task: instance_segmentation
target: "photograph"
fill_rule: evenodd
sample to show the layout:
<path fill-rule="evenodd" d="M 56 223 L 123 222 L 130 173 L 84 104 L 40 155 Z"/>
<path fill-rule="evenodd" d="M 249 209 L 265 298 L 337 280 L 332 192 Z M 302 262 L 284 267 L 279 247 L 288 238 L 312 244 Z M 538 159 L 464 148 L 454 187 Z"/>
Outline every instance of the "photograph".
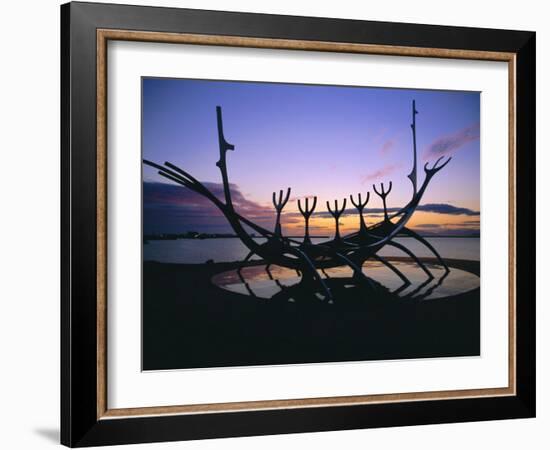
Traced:
<path fill-rule="evenodd" d="M 258 81 L 141 77 L 142 224 L 142 371 L 222 367 L 381 361 L 402 359 L 480 357 L 480 92 L 266 82 Z"/>
<path fill-rule="evenodd" d="M 138 0 L 134 5 L 72 1 L 56 7 L 57 19 L 47 15 L 47 1 L 30 16 L 37 30 L 23 35 L 29 45 L 15 46 L 22 88 L 7 82 L 15 103 L 3 109 L 24 120 L 8 142 L 8 197 L 28 214 L 7 215 L 12 231 L 3 233 L 15 253 L 5 260 L 23 269 L 21 278 L 7 277 L 19 293 L 32 286 L 37 308 L 5 296 L 21 312 L 5 316 L 28 336 L 27 350 L 14 350 L 27 361 L 23 371 L 11 371 L 17 379 L 36 375 L 36 366 L 51 378 L 25 384 L 35 398 L 50 396 L 42 413 L 27 405 L 16 388 L 8 412 L 32 424 L 36 442 L 26 440 L 19 426 L 9 427 L 14 442 L 41 449 L 39 440 L 77 447 L 131 444 L 172 446 L 226 443 L 228 448 L 286 447 L 374 447 L 468 448 L 489 438 L 502 449 L 516 449 L 548 428 L 540 421 L 537 354 L 537 259 L 544 258 L 545 233 L 536 233 L 537 99 L 537 46 L 549 44 L 538 31 L 544 16 L 525 8 L 494 15 L 494 8 L 477 4 L 448 12 L 434 2 L 316 7 L 290 2 L 242 2 L 228 7 L 212 3 Z M 56 250 L 25 252 L 20 237 L 35 236 L 38 231 Z M 41 297 L 51 279 L 57 281 L 59 308 L 50 308 Z M 46 128 L 59 141 L 60 159 L 45 151 Z M 47 183 L 23 183 L 22 178 L 55 182 L 60 208 L 53 208 Z M 58 57 L 59 69 L 36 78 L 36 68 Z M 48 95 L 47 108 L 30 110 L 25 99 Z M 57 241 L 44 225 L 49 212 L 56 216 Z M 45 325 L 59 329 L 54 342 L 48 341 Z M 59 255 L 58 274 L 53 273 L 53 254 Z M 37 278 L 28 275 L 37 256 Z M 31 132 L 29 113 L 39 113 Z M 55 55 L 43 48 L 49 36 Z M 5 342 L 18 341 L 15 328 Z M 23 184 L 30 199 L 20 196 Z"/>

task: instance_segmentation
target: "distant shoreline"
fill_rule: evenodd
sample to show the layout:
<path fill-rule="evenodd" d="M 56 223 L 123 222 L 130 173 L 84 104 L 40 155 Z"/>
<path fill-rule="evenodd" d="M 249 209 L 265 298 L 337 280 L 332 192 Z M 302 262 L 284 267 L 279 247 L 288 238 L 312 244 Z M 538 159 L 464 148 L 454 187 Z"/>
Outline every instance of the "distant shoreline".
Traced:
<path fill-rule="evenodd" d="M 143 241 L 177 240 L 183 239 L 188 240 L 198 240 L 221 239 L 239 239 L 239 236 L 235 235 L 220 235 L 188 236 L 176 234 L 161 234 L 159 235 L 143 235 Z M 467 238 L 480 238 L 480 235 L 419 235 L 424 238 Z M 332 236 L 321 235 L 319 236 L 310 236 L 311 239 L 328 239 Z M 285 238 L 294 239 L 303 239 L 305 236 L 294 236 L 284 236 Z M 261 239 L 265 237 L 261 236 L 251 235 L 250 237 L 254 239 Z M 409 236 L 398 236 L 398 238 L 412 238 Z"/>

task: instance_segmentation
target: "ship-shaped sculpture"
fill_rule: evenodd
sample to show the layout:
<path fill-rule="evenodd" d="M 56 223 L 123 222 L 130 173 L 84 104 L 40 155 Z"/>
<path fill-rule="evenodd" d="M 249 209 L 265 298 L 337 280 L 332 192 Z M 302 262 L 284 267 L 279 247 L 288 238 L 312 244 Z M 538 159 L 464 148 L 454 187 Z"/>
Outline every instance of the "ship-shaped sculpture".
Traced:
<path fill-rule="evenodd" d="M 370 199 L 370 194 L 349 197 L 351 204 L 357 209 L 359 217 L 359 228 L 357 232 L 341 236 L 339 228 L 339 219 L 346 209 L 347 198 L 340 203 L 336 199 L 332 208 L 327 200 L 327 209 L 335 221 L 335 234 L 333 239 L 313 244 L 309 232 L 309 221 L 317 206 L 317 197 L 306 198 L 304 202 L 298 199 L 298 208 L 305 221 L 305 235 L 303 241 L 284 236 L 281 227 L 281 215 L 290 198 L 291 188 L 273 193 L 272 199 L 276 214 L 274 231 L 270 231 L 239 214 L 233 206 L 227 165 L 227 152 L 236 148 L 227 141 L 224 134 L 221 106 L 216 106 L 220 159 L 216 164 L 221 173 L 225 201 L 221 201 L 203 184 L 183 169 L 169 162 L 162 165 L 144 159 L 143 163 L 156 169 L 160 175 L 208 199 L 221 211 L 236 234 L 249 250 L 243 264 L 256 254 L 269 265 L 274 264 L 296 270 L 301 276 L 301 284 L 321 293 L 325 299 L 332 301 L 332 294 L 328 285 L 319 272 L 334 267 L 347 266 L 352 270 L 354 281 L 372 287 L 372 281 L 363 273 L 362 265 L 369 259 L 374 259 L 385 265 L 403 280 L 404 286 L 411 284 L 406 276 L 389 261 L 377 253 L 386 246 L 397 248 L 411 258 L 426 274 L 429 280 L 434 278 L 428 267 L 405 245 L 394 240 L 398 235 L 412 238 L 427 248 L 448 274 L 449 269 L 434 247 L 425 239 L 406 226 L 414 213 L 434 176 L 450 162 L 451 156 L 442 162 L 442 156 L 430 168 L 428 162 L 424 166 L 425 177 L 421 185 L 417 187 L 416 106 L 413 100 L 412 109 L 413 166 L 409 176 L 413 190 L 411 200 L 395 213 L 389 215 L 386 200 L 392 189 L 391 180 L 386 190 L 382 182 L 379 189 L 373 184 L 373 190 L 382 200 L 385 218 L 370 227 L 365 222 L 363 212 Z M 259 243 L 246 231 L 245 225 L 267 240 Z"/>

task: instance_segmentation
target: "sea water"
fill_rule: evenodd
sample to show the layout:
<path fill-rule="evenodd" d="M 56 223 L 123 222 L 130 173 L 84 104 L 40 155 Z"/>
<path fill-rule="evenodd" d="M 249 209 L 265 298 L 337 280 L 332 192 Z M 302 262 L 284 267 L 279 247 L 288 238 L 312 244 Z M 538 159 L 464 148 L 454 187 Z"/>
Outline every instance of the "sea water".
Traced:
<path fill-rule="evenodd" d="M 153 240 L 143 245 L 143 260 L 170 263 L 200 264 L 210 260 L 214 262 L 230 262 L 243 260 L 247 255 L 249 251 L 238 238 L 213 238 L 207 239 Z M 480 238 L 444 237 L 431 237 L 427 239 L 430 243 L 440 254 L 444 258 L 480 261 Z M 406 238 L 396 238 L 395 241 L 404 245 L 419 257 L 432 257 L 433 255 L 426 247 L 414 239 Z M 378 253 L 382 256 L 407 256 L 398 249 L 386 246 Z M 326 241 L 326 238 L 315 238 L 311 240 L 316 243 Z M 259 243 L 266 242 L 263 238 L 254 239 Z M 254 257 L 250 259 L 259 259 Z"/>

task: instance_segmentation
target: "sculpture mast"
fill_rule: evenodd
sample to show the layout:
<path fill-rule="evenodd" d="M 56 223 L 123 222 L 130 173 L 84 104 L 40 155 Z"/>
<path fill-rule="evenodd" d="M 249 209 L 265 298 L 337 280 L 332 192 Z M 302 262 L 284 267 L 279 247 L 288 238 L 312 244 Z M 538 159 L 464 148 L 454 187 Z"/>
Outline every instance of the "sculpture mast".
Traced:
<path fill-rule="evenodd" d="M 412 122 L 411 126 L 413 137 L 413 166 L 411 172 L 408 177 L 411 181 L 413 185 L 413 197 L 417 192 L 417 159 L 416 136 L 416 116 L 418 112 L 415 107 L 415 100 L 413 100 L 412 105 Z"/>
<path fill-rule="evenodd" d="M 226 152 L 229 150 L 233 150 L 235 149 L 234 145 L 228 143 L 224 137 L 222 115 L 222 111 L 220 106 L 216 106 L 217 120 L 218 135 L 220 155 L 220 159 L 216 164 L 219 168 L 221 172 L 223 184 L 226 206 L 232 211 L 234 211 L 227 172 L 226 157 Z"/>

